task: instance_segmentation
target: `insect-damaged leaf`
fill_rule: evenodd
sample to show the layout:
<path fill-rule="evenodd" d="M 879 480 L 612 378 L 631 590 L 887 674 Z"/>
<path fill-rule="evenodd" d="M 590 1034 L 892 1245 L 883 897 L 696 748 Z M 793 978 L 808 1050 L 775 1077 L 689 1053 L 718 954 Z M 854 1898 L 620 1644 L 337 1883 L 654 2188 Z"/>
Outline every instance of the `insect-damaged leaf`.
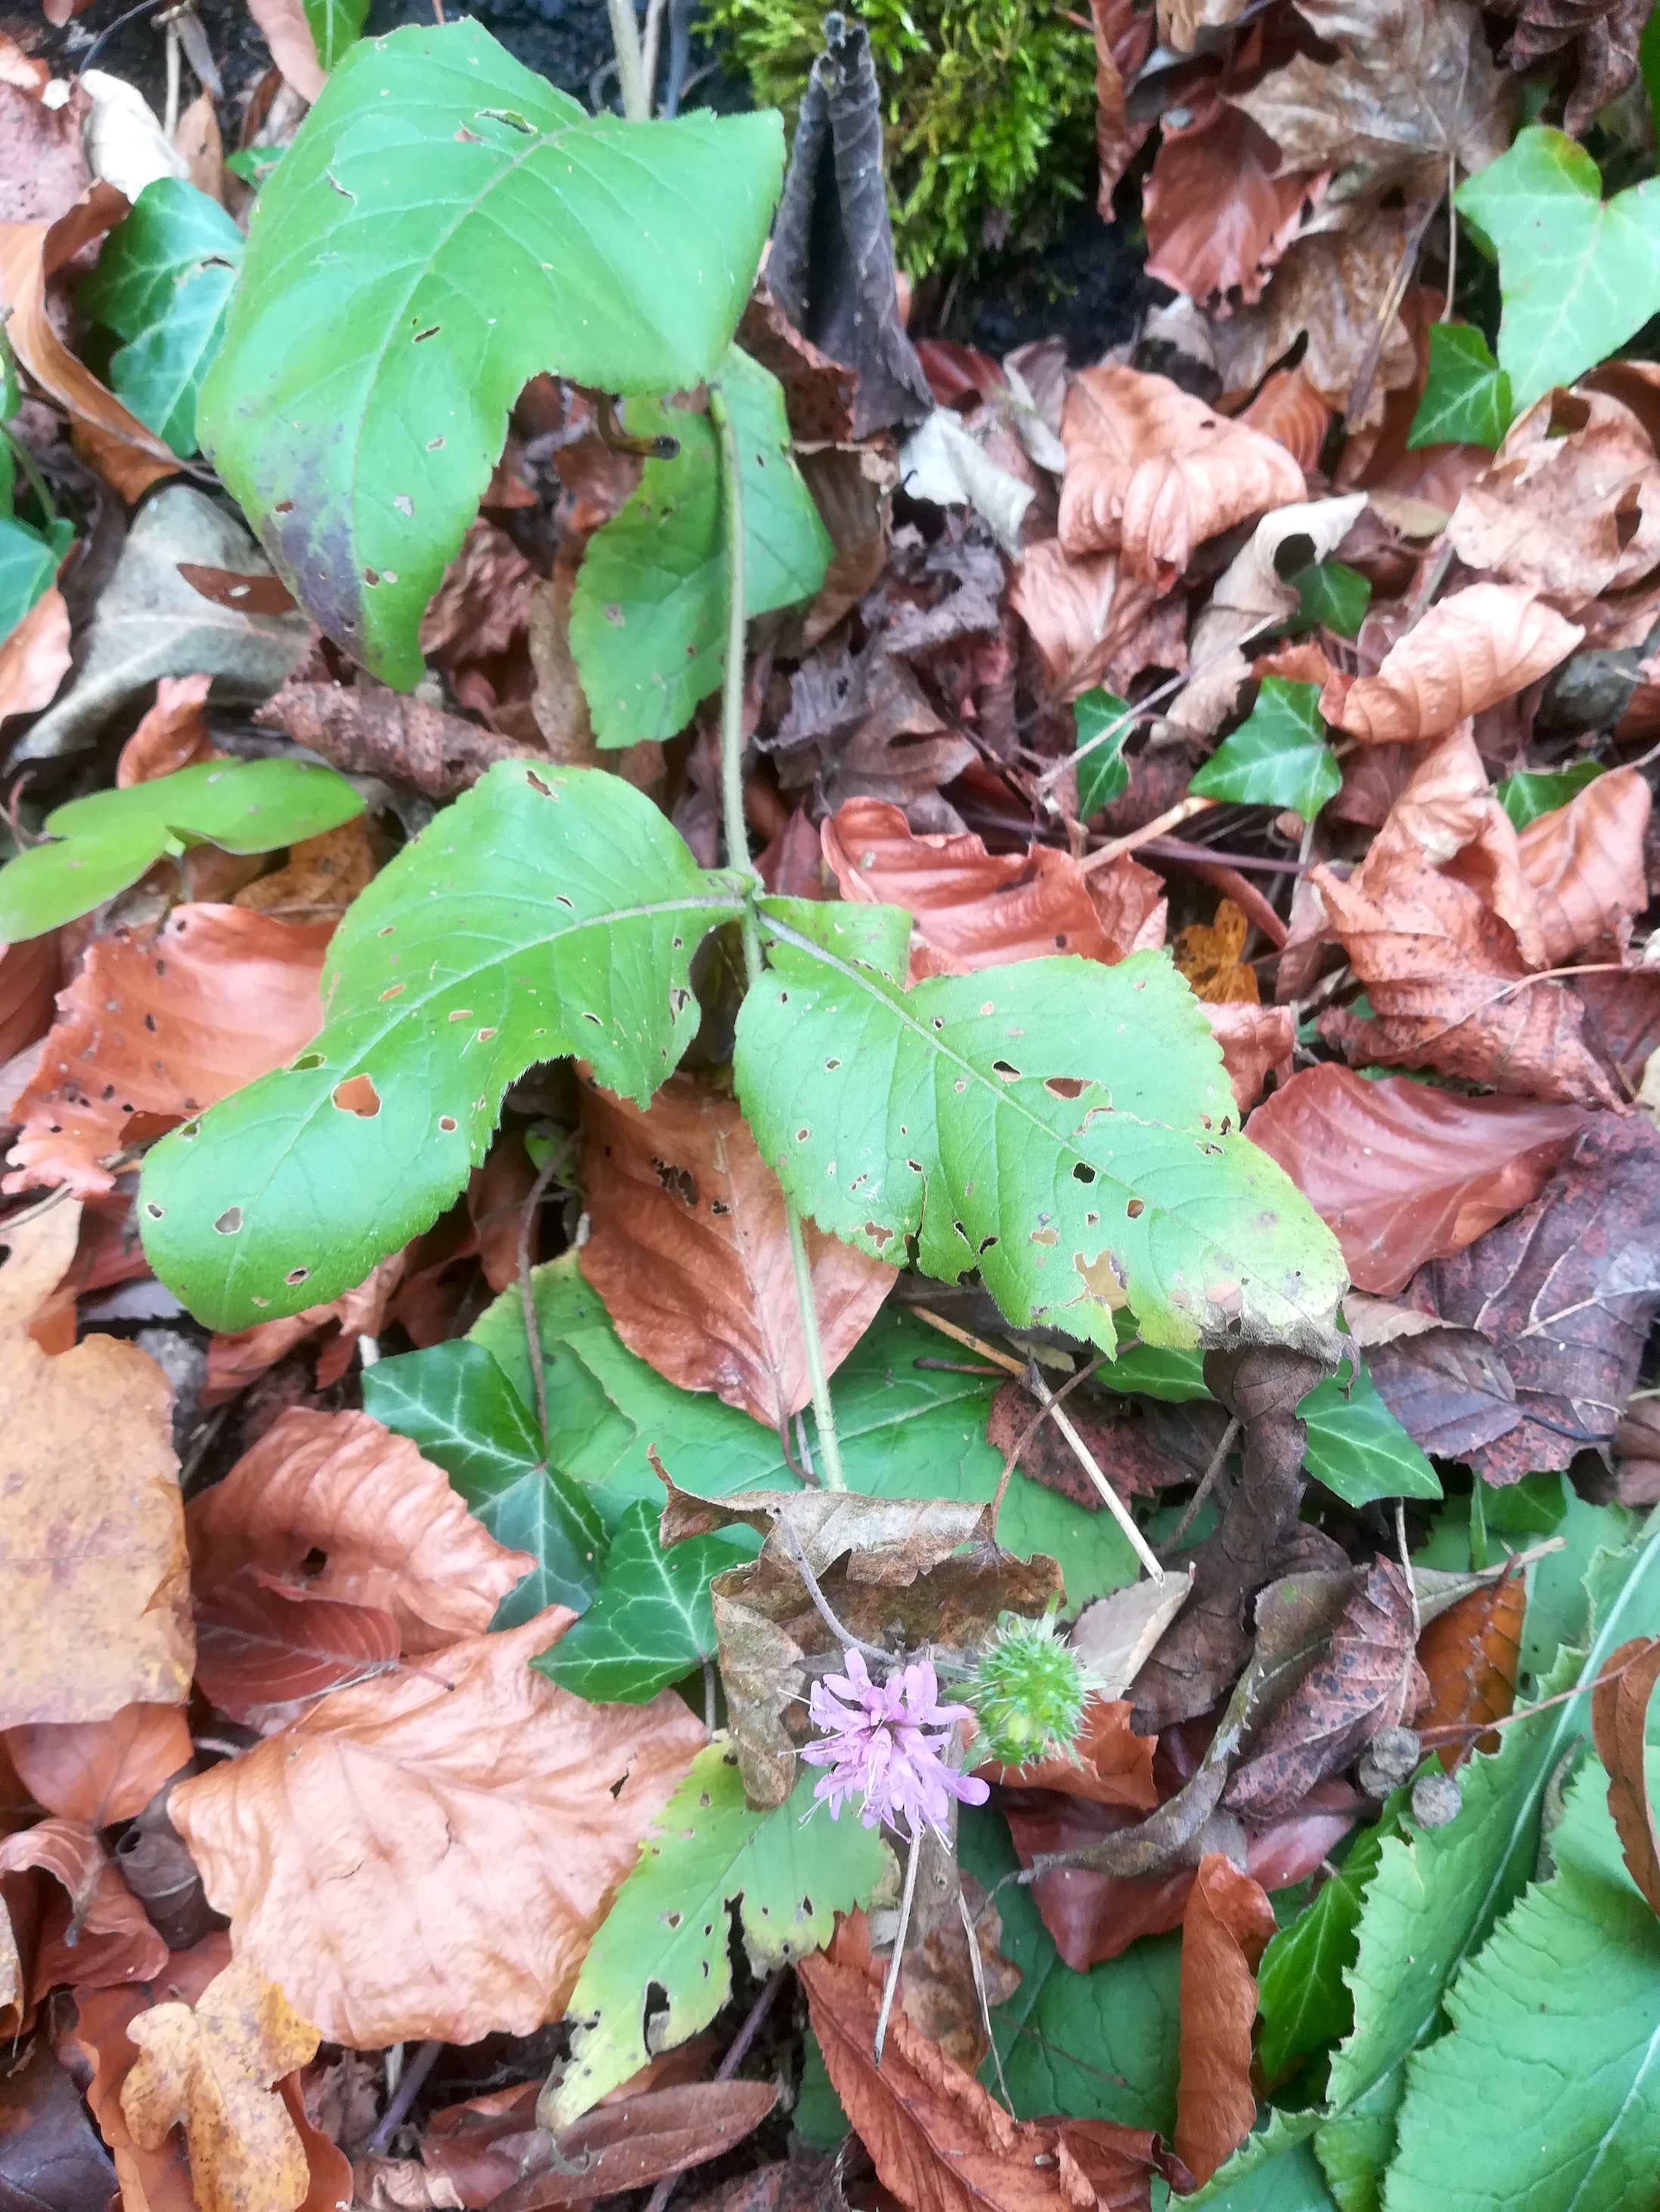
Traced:
<path fill-rule="evenodd" d="M 353 47 L 340 62 L 259 199 L 222 349 L 204 388 L 198 423 L 207 452 L 265 540 L 286 580 L 325 630 L 369 668 L 405 690 L 422 674 L 418 621 L 483 493 L 505 435 L 507 410 L 531 374 L 547 369 L 604 392 L 652 393 L 687 386 L 717 371 L 747 293 L 781 178 L 781 131 L 775 113 L 635 124 L 582 108 L 512 58 L 475 22 L 407 29 Z M 502 303 L 487 318 L 475 301 Z"/>
<path fill-rule="evenodd" d="M 332 939 L 322 989 L 331 1018 L 306 1052 L 161 1144 L 149 1156 L 139 1210 L 152 1266 L 203 1321 L 231 1330 L 323 1303 L 362 1280 L 377 1259 L 429 1225 L 484 1157 L 503 1091 L 532 1062 L 580 1052 L 607 1088 L 644 1102 L 674 1066 L 697 1024 L 688 971 L 705 932 L 739 911 L 727 878 L 700 872 L 678 836 L 644 795 L 604 772 L 502 763 L 376 878 Z"/>
<path fill-rule="evenodd" d="M 1280 1340 L 1335 1356 L 1333 1313 L 1345 1279 L 1335 1243 L 1287 1179 L 1232 1130 L 1235 1108 L 1204 1013 L 1163 956 L 1138 954 L 1112 968 L 1064 957 L 928 980 L 904 992 L 906 916 L 891 909 L 769 901 L 772 970 L 741 1009 L 733 1062 L 738 1092 L 762 1150 L 798 1204 L 825 1229 L 879 1255 L 895 1256 L 915 1237 L 920 1267 L 948 1281 L 975 1267 L 1008 1318 L 1021 1325 L 1041 1320 L 1114 1351 L 1114 1311 L 1128 1305 L 1147 1342 L 1189 1346 L 1204 1340 Z"/>

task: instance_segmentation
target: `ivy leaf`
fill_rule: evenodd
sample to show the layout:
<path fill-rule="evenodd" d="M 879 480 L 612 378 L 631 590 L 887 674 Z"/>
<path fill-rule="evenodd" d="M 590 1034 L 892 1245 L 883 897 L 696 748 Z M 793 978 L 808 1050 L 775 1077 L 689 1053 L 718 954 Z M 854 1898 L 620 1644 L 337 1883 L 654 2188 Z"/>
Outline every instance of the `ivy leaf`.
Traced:
<path fill-rule="evenodd" d="M 635 124 L 582 107 L 514 59 L 475 22 L 465 21 L 356 44 L 341 59 L 259 198 L 222 351 L 204 387 L 198 422 L 205 450 L 260 533 L 286 583 L 325 631 L 373 672 L 406 690 L 422 675 L 418 622 L 477 506 L 505 438 L 507 411 L 530 376 L 544 369 L 605 392 L 645 394 L 687 387 L 717 373 L 748 292 L 781 178 L 781 126 L 775 112 Z"/>
<path fill-rule="evenodd" d="M 322 834 L 362 812 L 362 799 L 350 782 L 326 767 L 293 760 L 209 762 L 144 783 L 103 791 L 55 808 L 42 825 L 50 842 L 34 846 L 0 868 L 0 939 L 9 943 L 39 935 L 92 909 L 139 878 L 158 859 L 194 842 L 210 842 L 237 854 L 265 852 Z"/>
<path fill-rule="evenodd" d="M 494 1631 L 516 1626 L 554 1602 L 582 1613 L 594 1595 L 607 1549 L 604 1524 L 585 1487 L 545 1461 L 532 1416 L 500 1364 L 483 1347 L 463 1340 L 380 1360 L 363 1372 L 364 1409 L 387 1428 L 414 1440 L 425 1457 L 444 1469 L 471 1511 L 501 1545 L 532 1553 L 538 1563 L 502 1601 L 490 1625 Z"/>
<path fill-rule="evenodd" d="M 709 1586 L 711 1576 L 754 1553 L 759 1544 L 747 1529 L 691 1538 L 664 1550 L 656 1535 L 661 1507 L 641 1500 L 628 1508 L 616 1530 L 595 1601 L 582 1618 L 553 1649 L 532 1663 L 561 1686 L 593 1702 L 643 1703 L 715 1655 L 716 1644 Z"/>
<path fill-rule="evenodd" d="M 1076 768 L 1078 818 L 1085 822 L 1122 794 L 1128 788 L 1129 768 L 1123 757 L 1123 745 L 1136 726 L 1126 702 L 1098 686 L 1083 694 L 1074 702 L 1075 750 L 1083 756 Z M 1122 722 L 1116 736 L 1087 752 L 1084 750 L 1105 731 Z"/>
<path fill-rule="evenodd" d="M 107 382 L 119 398 L 178 454 L 187 459 L 197 452 L 196 417 L 198 391 L 207 369 L 219 349 L 232 291 L 243 261 L 246 243 L 235 223 L 210 196 L 181 179 L 167 175 L 147 185 L 102 247 L 97 267 L 78 292 L 81 310 L 127 341 L 111 357 Z"/>
<path fill-rule="evenodd" d="M 679 1391 L 624 1346 L 573 1253 L 534 1271 L 533 1283 L 549 1398 L 550 1461 L 586 1486 L 606 1527 L 616 1529 L 635 1502 L 661 1512 L 665 1492 L 647 1456 L 654 1444 L 679 1486 L 709 1498 L 746 1489 L 792 1490 L 798 1486 L 774 1431 L 712 1395 Z M 850 1489 L 874 1497 L 989 1500 L 997 1486 L 1003 1455 L 988 1442 L 985 1429 L 997 1382 L 918 1365 L 939 1355 L 938 1334 L 902 1312 L 885 1311 L 836 1373 L 833 1388 L 844 1469 Z M 1041 1553 L 1064 1559 L 1069 1603 L 1080 1604 L 1134 1579 L 1137 1565 L 1110 1515 L 1085 1509 L 1016 1471 L 999 1518 L 1000 1540 L 1021 1558 Z M 471 1339 L 496 1356 L 522 1396 L 532 1391 L 517 1288 L 504 1292 L 475 1325 Z M 803 1432 L 814 1449 L 810 1416 L 802 1415 Z"/>
<path fill-rule="evenodd" d="M 882 1878 L 885 1855 L 878 1836 L 850 1815 L 836 1822 L 812 1797 L 817 1777 L 804 1777 L 787 1800 L 768 1814 L 747 1807 L 733 1747 L 719 1739 L 703 1750 L 655 1824 L 587 1954 L 569 2003 L 571 2056 L 549 2119 L 554 2128 L 568 2125 L 659 2053 L 680 2044 L 711 2022 L 731 1993 L 729 1905 L 737 1904 L 746 1949 L 758 1975 L 800 1958 L 830 1941 L 836 1915 L 866 1901 Z M 655 1987 L 666 2001 L 647 2021 L 647 2005 Z"/>
<path fill-rule="evenodd" d="M 1481 331 L 1464 323 L 1437 322 L 1430 326 L 1426 380 L 1407 441 L 1409 449 L 1444 443 L 1471 443 L 1495 449 L 1501 442 L 1513 416 L 1510 376 L 1494 360 Z"/>
<path fill-rule="evenodd" d="M 6 514 L 0 516 L 0 639 L 3 639 L 53 583 L 58 566 L 73 541 L 72 526 L 61 519 L 48 536 Z M 11 448 L 0 438 L 0 455 L 9 455 Z"/>
<path fill-rule="evenodd" d="M 1344 1978 L 1358 1952 L 1357 1931 L 1365 1887 L 1377 1870 L 1384 1836 L 1398 1832 L 1398 1807 L 1353 1838 L 1338 1875 L 1326 1881 L 1298 1917 L 1270 1940 L 1258 1970 L 1260 2030 L 1258 2054 L 1263 2076 L 1272 2087 L 1298 2063 L 1347 2033 L 1353 2024 L 1353 1999 Z"/>
<path fill-rule="evenodd" d="M 1622 1865 L 1599 1770 L 1588 1765 L 1567 1794 L 1565 1814 L 1549 1838 L 1557 1873 L 1517 1903 L 1478 1955 L 1461 1968 L 1444 2000 L 1454 2030 L 1411 2062 L 1388 2190 L 1391 2212 L 1438 2212 L 1451 2202 L 1475 2212 L 1505 2212 L 1524 2202 L 1532 2212 L 1620 2212 L 1651 2192 L 1660 2157 L 1660 1927 Z M 1660 1752 L 1650 1752 L 1650 1771 L 1660 1778 Z"/>
<path fill-rule="evenodd" d="M 1344 637 L 1355 636 L 1365 617 L 1372 592 L 1369 580 L 1359 572 L 1341 561 L 1329 559 L 1298 568 L 1284 579 L 1288 587 L 1297 592 L 1299 605 L 1293 626 L 1300 629 L 1323 626 Z"/>
<path fill-rule="evenodd" d="M 1597 164 L 1573 139 L 1560 131 L 1533 125 L 1521 131 L 1510 150 L 1460 186 L 1454 204 L 1498 255 L 1503 310 L 1498 343 L 1499 364 L 1510 377 L 1514 406 L 1520 412 L 1554 386 L 1566 386 L 1625 343 L 1660 307 L 1660 180 L 1650 179 L 1603 201 Z"/>
<path fill-rule="evenodd" d="M 1189 780 L 1193 794 L 1237 803 L 1254 803 L 1294 810 L 1308 821 L 1341 788 L 1341 772 L 1325 739 L 1326 726 L 1318 710 L 1319 686 L 1269 676 L 1262 680 L 1252 713 Z"/>
<path fill-rule="evenodd" d="M 652 404 L 629 410 L 631 430 L 678 440 L 678 457 L 645 462 L 640 485 L 620 512 L 593 535 L 579 572 L 571 602 L 570 642 L 600 746 L 671 738 L 684 727 L 699 702 L 719 685 L 724 666 L 728 602 L 725 535 L 715 433 L 706 414 Z M 720 374 L 739 441 L 743 488 L 746 612 L 757 616 L 810 598 L 823 581 L 832 544 L 793 456 L 781 387 L 768 371 L 732 346 Z"/>
<path fill-rule="evenodd" d="M 1128 1306 L 1146 1341 L 1190 1348 L 1204 1341 L 1285 1341 L 1335 1353 L 1334 1314 L 1347 1276 L 1332 1236 L 1282 1172 L 1232 1129 L 1234 1108 L 1205 1014 L 1164 954 L 1138 954 L 1112 968 L 1071 957 L 1048 957 L 903 986 L 908 917 L 896 910 L 770 899 L 762 908 L 773 939 L 773 969 L 745 1000 L 737 1024 L 734 1082 L 761 1148 L 795 1201 L 824 1229 L 881 1257 L 914 1248 L 923 1271 L 952 1282 L 973 1267 L 1012 1323 L 1054 1325 L 1113 1352 L 1115 1310 Z"/>
<path fill-rule="evenodd" d="M 302 0 L 304 14 L 315 45 L 319 64 L 325 73 L 332 71 L 350 48 L 360 39 L 368 12 L 368 0 Z"/>
<path fill-rule="evenodd" d="M 1300 1402 L 1297 1412 L 1306 1425 L 1305 1462 L 1308 1471 L 1349 1505 L 1358 1507 L 1382 1498 L 1441 1498 L 1443 1487 L 1430 1462 L 1382 1399 L 1365 1369 L 1358 1364 L 1347 1384 L 1328 1376 Z"/>
<path fill-rule="evenodd" d="M 1495 797 L 1515 828 L 1521 830 L 1540 817 L 1569 803 L 1577 793 L 1605 772 L 1600 763 L 1583 759 L 1559 770 L 1519 771 L 1504 779 L 1495 788 Z"/>
<path fill-rule="evenodd" d="M 702 872 L 652 801 L 609 773 L 501 762 L 378 876 L 351 908 L 331 945 L 321 988 L 329 1018 L 307 1051 L 167 1137 L 148 1157 L 138 1211 L 152 1267 L 202 1321 L 230 1330 L 325 1302 L 363 1279 L 377 1259 L 430 1224 L 484 1158 L 505 1088 L 534 1061 L 581 1053 L 605 1087 L 645 1103 L 682 1054 L 698 1024 L 690 964 L 706 933 L 741 909 L 732 877 Z"/>

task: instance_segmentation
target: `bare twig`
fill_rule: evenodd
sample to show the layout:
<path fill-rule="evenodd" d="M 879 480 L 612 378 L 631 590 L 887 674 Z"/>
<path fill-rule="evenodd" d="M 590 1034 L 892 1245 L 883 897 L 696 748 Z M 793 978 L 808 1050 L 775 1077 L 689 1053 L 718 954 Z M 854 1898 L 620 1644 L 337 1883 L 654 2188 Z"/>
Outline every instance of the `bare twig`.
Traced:
<path fill-rule="evenodd" d="M 404 2069 L 396 2087 L 376 2127 L 363 2147 L 362 2156 L 373 2156 L 384 2153 L 398 2127 L 404 2123 L 445 2046 L 441 2040 L 425 2040 Z"/>
<path fill-rule="evenodd" d="M 1028 1370 L 1027 1386 L 1049 1413 L 1149 1575 L 1162 1586 L 1167 1577 L 1165 1569 L 1134 1521 L 1129 1510 L 1103 1472 L 1085 1443 L 1037 1372 L 1035 1362 Z"/>
<path fill-rule="evenodd" d="M 1162 1557 L 1168 1559 L 1176 1552 L 1214 1486 L 1242 1425 L 1238 1417 L 1234 1417 L 1229 1422 L 1201 1480 L 1177 1525 L 1162 1547 Z"/>
<path fill-rule="evenodd" d="M 906 1939 L 913 1906 L 921 1845 L 919 1837 L 913 1828 L 908 1854 L 898 1924 L 887 1976 L 885 1984 L 873 2041 L 873 2059 L 879 2070 L 888 2023 L 902 1968 Z"/>
<path fill-rule="evenodd" d="M 822 1620 L 844 1650 L 855 1649 L 866 1656 L 889 1662 L 893 1656 L 881 1647 L 857 1638 L 842 1624 L 829 1603 L 806 1554 L 800 1535 L 784 1513 L 779 1515 L 778 1524 L 794 1556 L 809 1597 Z"/>
<path fill-rule="evenodd" d="M 1012 2112 L 1012 2105 L 991 2018 L 982 1959 L 974 1922 L 970 1914 L 967 1901 L 959 1881 L 958 1890 L 959 1911 L 967 1942 L 970 1967 L 986 2038 L 990 2046 L 1004 2105 Z"/>

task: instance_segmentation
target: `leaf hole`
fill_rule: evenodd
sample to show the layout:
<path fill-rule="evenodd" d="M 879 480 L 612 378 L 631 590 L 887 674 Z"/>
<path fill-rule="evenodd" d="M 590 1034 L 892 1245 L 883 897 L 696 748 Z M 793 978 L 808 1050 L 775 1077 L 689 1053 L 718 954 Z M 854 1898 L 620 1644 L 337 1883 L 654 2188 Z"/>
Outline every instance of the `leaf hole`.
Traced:
<path fill-rule="evenodd" d="M 214 1223 L 215 1232 L 222 1235 L 233 1235 L 240 1231 L 243 1223 L 243 1209 L 239 1206 L 234 1205 L 223 1212 Z"/>
<path fill-rule="evenodd" d="M 310 1271 L 308 1267 L 299 1266 L 288 1272 L 284 1278 L 285 1283 L 291 1286 L 296 1286 L 305 1282 L 308 1278 Z"/>
<path fill-rule="evenodd" d="M 1017 1079 L 1022 1072 L 1006 1060 L 1000 1059 L 993 1062 L 993 1070 L 1005 1081 Z"/>
<path fill-rule="evenodd" d="M 1045 1079 L 1044 1087 L 1053 1097 L 1067 1101 L 1076 1100 L 1088 1086 L 1085 1079 L 1063 1077 L 1054 1077 Z"/>
<path fill-rule="evenodd" d="M 440 1130 L 447 1133 L 453 1133 L 459 1126 L 455 1118 L 447 1115 L 440 1117 L 438 1124 Z"/>
<path fill-rule="evenodd" d="M 1086 1163 L 1080 1161 L 1075 1164 L 1072 1171 L 1074 1179 L 1084 1185 L 1092 1184 L 1096 1179 L 1096 1172 L 1092 1167 Z"/>
<path fill-rule="evenodd" d="M 150 1218 L 159 1220 L 164 1218 L 164 1209 L 152 1201 L 146 1201 L 144 1211 Z"/>
<path fill-rule="evenodd" d="M 1133 1198 L 1128 1200 L 1126 1209 L 1128 1217 L 1132 1219 L 1139 1218 L 1145 1211 L 1145 1202 L 1138 1198 Z"/>
<path fill-rule="evenodd" d="M 380 1113 L 381 1102 L 372 1079 L 367 1073 L 361 1073 L 346 1079 L 335 1088 L 331 1097 L 335 1108 L 361 1118 L 372 1118 Z"/>

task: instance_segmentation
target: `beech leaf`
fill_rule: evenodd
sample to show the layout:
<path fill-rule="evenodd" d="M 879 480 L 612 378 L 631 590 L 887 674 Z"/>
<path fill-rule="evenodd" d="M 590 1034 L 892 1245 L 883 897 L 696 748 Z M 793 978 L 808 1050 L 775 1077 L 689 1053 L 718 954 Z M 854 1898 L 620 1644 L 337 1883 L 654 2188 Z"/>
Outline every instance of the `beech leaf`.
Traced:
<path fill-rule="evenodd" d="M 1176 2150 L 1200 2184 L 1207 2180 L 1249 2131 L 1256 2110 L 1250 2078 L 1252 2029 L 1256 2010 L 1256 1967 L 1275 1926 L 1273 1910 L 1260 1886 L 1219 1853 L 1212 1851 L 1201 1857 L 1183 1916 L 1181 1983 L 1180 2069 L 1174 2137 Z"/>
<path fill-rule="evenodd" d="M 1596 1752 L 1608 1774 L 1608 1807 L 1619 1837 L 1627 1869 L 1650 1905 L 1660 1915 L 1660 1835 L 1645 1769 L 1646 1722 L 1656 1679 L 1660 1679 L 1660 1638 L 1634 1638 L 1610 1655 L 1592 1698 L 1592 1725 Z"/>

